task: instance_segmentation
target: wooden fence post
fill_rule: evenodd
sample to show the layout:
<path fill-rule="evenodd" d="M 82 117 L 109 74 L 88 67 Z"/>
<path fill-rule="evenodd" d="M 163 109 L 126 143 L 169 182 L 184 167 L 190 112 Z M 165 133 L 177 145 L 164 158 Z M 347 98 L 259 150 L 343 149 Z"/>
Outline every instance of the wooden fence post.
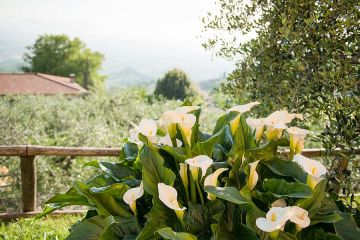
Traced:
<path fill-rule="evenodd" d="M 36 175 L 36 167 L 35 156 L 21 156 L 20 161 L 21 173 L 22 195 L 22 211 L 25 212 L 30 212 L 35 210 L 36 208 L 36 196 L 37 192 Z"/>

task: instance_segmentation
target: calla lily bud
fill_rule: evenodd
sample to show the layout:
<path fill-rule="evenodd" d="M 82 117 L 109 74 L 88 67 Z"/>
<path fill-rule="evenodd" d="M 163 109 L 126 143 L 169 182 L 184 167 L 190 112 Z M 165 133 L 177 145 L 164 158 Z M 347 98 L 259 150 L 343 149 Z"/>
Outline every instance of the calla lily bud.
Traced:
<path fill-rule="evenodd" d="M 264 119 L 262 118 L 257 119 L 249 117 L 249 118 L 246 119 L 247 124 L 251 127 L 252 131 L 255 132 L 255 138 L 258 143 L 261 139 L 262 135 L 264 131 L 265 125 Z"/>
<path fill-rule="evenodd" d="M 143 184 L 142 181 L 139 187 L 132 188 L 126 191 L 123 197 L 124 202 L 128 204 L 133 212 L 136 213 L 136 200 L 143 196 L 144 192 Z"/>
<path fill-rule="evenodd" d="M 250 189 L 251 190 L 256 186 L 258 179 L 258 175 L 256 171 L 256 168 L 259 162 L 259 160 L 254 162 L 253 162 L 249 164 L 250 168 L 250 172 L 248 180 L 248 186 Z"/>
<path fill-rule="evenodd" d="M 213 173 L 207 176 L 204 181 L 204 186 L 217 186 L 218 184 L 218 178 L 221 173 L 228 170 L 228 168 L 219 168 Z M 215 200 L 216 198 L 216 196 L 212 194 L 208 193 L 208 196 L 207 196 L 209 200 Z"/>
<path fill-rule="evenodd" d="M 297 206 L 293 206 L 289 208 L 290 216 L 290 221 L 296 224 L 297 229 L 298 231 L 309 226 L 310 224 L 310 219 L 308 216 L 308 211 L 307 211 L 304 209 Z"/>
<path fill-rule="evenodd" d="M 188 173 L 187 168 L 188 170 L 188 165 L 185 163 L 180 163 L 180 168 L 179 173 L 182 181 L 185 188 L 188 188 L 189 182 L 188 177 Z"/>
<path fill-rule="evenodd" d="M 240 113 L 230 122 L 230 129 L 233 136 L 236 132 L 239 126 L 240 122 L 240 115 L 251 110 L 251 108 L 255 106 L 260 104 L 260 102 L 256 101 L 257 102 L 252 102 L 247 104 L 234 106 L 232 108 L 228 109 L 228 112 L 236 112 Z"/>
<path fill-rule="evenodd" d="M 158 183 L 158 186 L 159 198 L 167 207 L 176 211 L 182 211 L 186 209 L 185 207 L 181 208 L 180 208 L 177 198 L 178 193 L 177 193 L 176 189 L 171 186 L 167 185 L 163 183 Z"/>
<path fill-rule="evenodd" d="M 308 130 L 299 128 L 297 127 L 291 127 L 286 130 L 288 133 L 290 137 L 290 150 L 296 154 L 300 154 L 302 151 L 304 147 L 305 138 L 306 136 L 309 132 Z"/>
<path fill-rule="evenodd" d="M 256 221 L 256 226 L 263 231 L 266 232 L 270 233 L 270 237 L 273 239 L 277 239 L 278 231 L 284 228 L 285 225 L 289 218 L 289 214 L 288 207 L 283 208 L 281 207 L 272 207 L 267 213 L 265 218 L 258 218 Z"/>
<path fill-rule="evenodd" d="M 318 182 L 320 182 L 322 178 L 322 176 L 326 174 L 327 170 L 325 166 L 318 161 L 313 160 L 303 156 L 299 154 L 298 154 L 294 156 L 293 161 L 299 164 L 304 170 L 304 171 L 308 173 L 307 184 L 314 189 Z"/>
<path fill-rule="evenodd" d="M 200 155 L 193 158 L 188 159 L 185 161 L 188 165 L 189 163 L 191 173 L 194 180 L 197 181 L 198 179 L 198 174 L 200 168 L 202 172 L 202 177 L 204 177 L 208 168 L 210 167 L 213 162 L 213 160 L 207 156 L 205 155 Z"/>

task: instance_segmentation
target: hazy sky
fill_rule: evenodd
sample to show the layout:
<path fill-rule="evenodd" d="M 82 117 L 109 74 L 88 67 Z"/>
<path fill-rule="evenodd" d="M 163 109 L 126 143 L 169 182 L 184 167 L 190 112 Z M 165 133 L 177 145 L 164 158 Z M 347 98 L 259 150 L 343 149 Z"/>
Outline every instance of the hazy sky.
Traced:
<path fill-rule="evenodd" d="M 110 66 L 114 62 L 124 68 L 129 67 L 142 68 L 144 73 L 154 76 L 159 74 L 172 66 L 185 68 L 195 79 L 200 80 L 217 76 L 224 71 L 230 71 L 233 65 L 221 59 L 212 58 L 211 53 L 205 52 L 200 45 L 202 41 L 198 38 L 202 28 L 200 18 L 216 7 L 213 0 L 98 0 L 0 0 L 0 29 L 3 34 L 15 33 L 21 36 L 26 34 L 34 38 L 39 34 L 48 33 L 64 33 L 73 37 L 78 36 L 91 47 L 104 53 L 107 60 L 106 66 Z M 159 61 L 158 69 L 153 63 Z"/>

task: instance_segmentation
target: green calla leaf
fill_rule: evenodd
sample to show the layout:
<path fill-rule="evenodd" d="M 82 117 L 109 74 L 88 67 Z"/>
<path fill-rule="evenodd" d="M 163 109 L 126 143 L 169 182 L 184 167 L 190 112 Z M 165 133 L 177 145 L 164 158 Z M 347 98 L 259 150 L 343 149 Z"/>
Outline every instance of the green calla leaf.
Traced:
<path fill-rule="evenodd" d="M 265 179 L 263 185 L 264 190 L 267 191 L 272 192 L 275 196 L 280 197 L 284 197 L 303 198 L 307 198 L 312 196 L 313 192 L 311 188 L 307 185 L 302 183 L 293 182 L 289 183 L 282 179 Z"/>
<path fill-rule="evenodd" d="M 101 239 L 101 235 L 103 234 L 105 227 L 104 219 L 100 216 L 96 216 L 89 219 L 85 219 L 74 228 L 73 229 L 70 233 L 70 235 L 65 239 L 68 240 L 97 240 Z"/>
<path fill-rule="evenodd" d="M 192 149 L 192 151 L 198 155 L 206 155 L 210 157 L 212 157 L 213 152 L 215 144 L 217 144 L 219 140 L 219 139 L 223 133 L 223 130 L 221 130 L 206 140 L 202 142 L 197 142 Z"/>
<path fill-rule="evenodd" d="M 85 167 L 90 166 L 98 168 L 105 172 L 108 175 L 113 178 L 117 181 L 136 178 L 136 171 L 131 168 L 132 167 L 125 166 L 119 163 L 103 162 L 99 162 L 95 160 L 87 163 L 82 167 Z"/>
<path fill-rule="evenodd" d="M 171 240 L 197 240 L 197 237 L 196 237 L 189 233 L 181 232 L 174 232 L 170 227 L 166 227 L 158 230 L 157 233 L 163 237 L 163 238 Z"/>
<path fill-rule="evenodd" d="M 306 183 L 307 179 L 307 174 L 296 162 L 285 160 L 277 159 L 273 159 L 275 160 L 266 161 L 262 161 L 261 163 L 268 167 L 271 171 L 280 176 L 285 176 L 292 177 L 296 180 L 302 183 Z"/>
<path fill-rule="evenodd" d="M 322 215 L 318 214 L 316 215 L 311 218 L 311 225 L 313 225 L 321 222 L 324 223 L 334 223 L 342 220 L 343 219 L 340 214 L 336 213 L 334 213 L 330 214 Z"/>
<path fill-rule="evenodd" d="M 141 240 L 156 239 L 155 234 L 159 229 L 167 227 L 172 224 L 176 226 L 176 221 L 173 220 L 176 219 L 175 212 L 168 208 L 158 199 L 153 198 L 153 205 L 150 211 L 147 215 L 147 220 L 144 227 L 143 228 L 139 234 L 137 238 L 137 240 Z"/>
<path fill-rule="evenodd" d="M 357 225 L 352 215 L 348 213 L 339 213 L 339 214 L 342 218 L 342 220 L 334 223 L 334 225 L 336 233 L 344 239 L 349 240 L 356 240 L 360 239 L 360 229 Z"/>
<path fill-rule="evenodd" d="M 140 160 L 142 164 L 142 178 L 145 191 L 152 195 L 154 197 L 158 197 L 158 183 L 164 183 L 168 185 L 173 185 L 175 180 L 175 174 L 168 168 L 164 167 L 164 160 L 160 154 L 156 150 L 152 149 L 145 145 L 144 146 L 140 154 Z"/>
<path fill-rule="evenodd" d="M 306 199 L 302 199 L 297 202 L 297 205 L 302 208 L 308 211 L 310 217 L 314 216 L 320 208 L 321 207 L 321 203 L 325 196 L 326 180 L 321 180 L 316 186 L 313 193 L 312 197 Z"/>
<path fill-rule="evenodd" d="M 79 193 L 87 197 L 88 201 L 95 205 L 99 214 L 99 215 L 108 216 L 113 215 L 128 218 L 132 216 L 132 214 L 128 212 L 120 202 L 120 198 L 128 188 L 127 184 L 120 183 L 116 183 L 109 186 L 100 188 L 96 188 L 92 187 L 92 188 L 85 184 L 80 182 L 76 182 L 75 187 Z"/>
<path fill-rule="evenodd" d="M 236 204 L 243 205 L 247 205 L 250 203 L 241 195 L 239 190 L 233 187 L 221 187 L 209 186 L 205 186 L 205 191 L 214 195 L 219 198 L 223 199 Z"/>

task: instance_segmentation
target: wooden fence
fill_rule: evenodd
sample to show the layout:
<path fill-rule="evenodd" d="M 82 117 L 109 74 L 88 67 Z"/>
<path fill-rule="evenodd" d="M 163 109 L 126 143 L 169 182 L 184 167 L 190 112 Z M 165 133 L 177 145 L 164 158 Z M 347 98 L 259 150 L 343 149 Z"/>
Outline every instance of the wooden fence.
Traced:
<path fill-rule="evenodd" d="M 0 214 L 0 219 L 6 220 L 21 217 L 33 216 L 38 213 L 36 211 L 36 197 L 37 193 L 36 174 L 36 156 L 74 156 L 109 157 L 118 157 L 120 153 L 120 148 L 104 148 L 82 147 L 59 147 L 37 146 L 28 145 L 26 146 L 0 146 L 0 156 L 16 156 L 20 157 L 21 184 L 22 194 L 22 213 L 4 213 Z M 321 156 L 325 153 L 325 149 L 306 149 L 301 153 L 305 156 L 310 157 L 317 157 Z M 64 211 L 59 213 L 79 213 L 79 211 Z M 342 152 L 341 150 L 335 150 L 332 154 Z M 355 154 L 360 154 L 360 149 L 355 150 Z"/>

